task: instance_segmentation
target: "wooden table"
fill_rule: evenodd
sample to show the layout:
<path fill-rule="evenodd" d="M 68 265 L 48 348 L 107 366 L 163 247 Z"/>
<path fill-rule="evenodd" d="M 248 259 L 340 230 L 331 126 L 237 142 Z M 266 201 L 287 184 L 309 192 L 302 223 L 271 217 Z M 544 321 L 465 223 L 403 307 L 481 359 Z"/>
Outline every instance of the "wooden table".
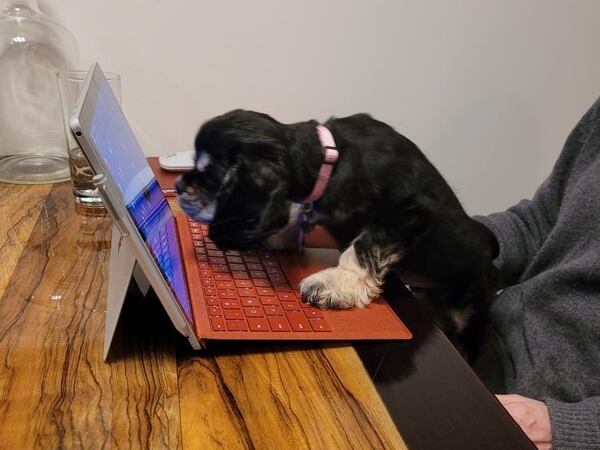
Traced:
<path fill-rule="evenodd" d="M 520 430 L 482 385 L 444 337 L 397 282 L 392 281 L 386 293 L 416 336 L 412 342 L 389 344 L 332 345 L 234 344 L 214 346 L 207 352 L 193 352 L 171 326 L 156 299 L 137 296 L 133 286 L 118 334 L 111 363 L 102 362 L 103 335 L 111 225 L 106 215 L 85 213 L 74 207 L 69 184 L 49 186 L 0 186 L 0 449 L 57 448 L 223 448 L 283 449 L 288 448 L 357 449 L 532 448 Z"/>

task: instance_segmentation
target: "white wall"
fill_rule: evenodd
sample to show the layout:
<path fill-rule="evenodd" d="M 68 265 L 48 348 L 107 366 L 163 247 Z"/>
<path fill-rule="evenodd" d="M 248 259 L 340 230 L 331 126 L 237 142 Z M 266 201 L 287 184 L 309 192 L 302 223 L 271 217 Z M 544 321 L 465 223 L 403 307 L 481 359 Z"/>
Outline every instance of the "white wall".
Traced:
<path fill-rule="evenodd" d="M 570 129 L 600 93 L 600 0 L 395 0 L 347 1 L 218 0 L 41 0 L 41 7 L 56 17 L 73 32 L 80 46 L 83 67 L 98 59 L 105 69 L 123 75 L 123 105 L 147 154 L 160 154 L 191 147 L 199 123 L 215 115 L 237 107 L 260 110 L 286 122 L 367 112 L 391 124 L 418 144 L 450 182 L 470 213 L 484 213 L 502 209 L 531 194 L 549 171 Z"/>

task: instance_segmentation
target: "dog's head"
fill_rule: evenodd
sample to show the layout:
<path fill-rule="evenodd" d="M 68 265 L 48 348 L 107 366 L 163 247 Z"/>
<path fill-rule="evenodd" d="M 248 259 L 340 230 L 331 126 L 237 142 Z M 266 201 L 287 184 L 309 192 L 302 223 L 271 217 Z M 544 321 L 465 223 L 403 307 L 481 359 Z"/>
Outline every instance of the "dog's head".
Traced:
<path fill-rule="evenodd" d="M 291 201 L 289 197 L 290 167 L 288 150 L 289 140 L 285 126 L 267 115 L 249 111 L 235 110 L 210 120 L 201 127 L 195 141 L 196 155 L 195 168 L 180 177 L 176 185 L 179 203 L 186 214 L 196 221 L 210 224 L 209 235 L 219 248 L 226 249 L 256 248 L 262 246 L 267 238 L 286 226 L 289 220 Z"/>

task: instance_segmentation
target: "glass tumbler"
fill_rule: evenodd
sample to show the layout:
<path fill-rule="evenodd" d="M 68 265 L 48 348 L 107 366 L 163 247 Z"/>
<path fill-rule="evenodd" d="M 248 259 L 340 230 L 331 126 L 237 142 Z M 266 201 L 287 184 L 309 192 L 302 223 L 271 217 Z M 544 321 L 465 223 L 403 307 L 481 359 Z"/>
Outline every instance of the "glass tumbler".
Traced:
<path fill-rule="evenodd" d="M 87 75 L 87 71 L 67 71 L 58 73 L 58 84 L 65 132 L 70 174 L 75 202 L 83 206 L 93 207 L 102 205 L 102 200 L 92 181 L 94 174 L 85 156 L 71 133 L 69 121 L 81 91 L 84 82 Z M 119 104 L 121 97 L 120 75 L 113 73 L 105 73 L 106 79 Z"/>

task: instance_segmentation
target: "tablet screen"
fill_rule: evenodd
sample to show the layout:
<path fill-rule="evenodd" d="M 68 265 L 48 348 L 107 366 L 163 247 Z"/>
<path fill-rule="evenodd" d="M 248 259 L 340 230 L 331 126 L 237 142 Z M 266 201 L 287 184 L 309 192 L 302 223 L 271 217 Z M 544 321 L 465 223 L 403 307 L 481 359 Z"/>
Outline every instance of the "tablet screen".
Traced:
<path fill-rule="evenodd" d="M 189 321 L 193 322 L 174 217 L 170 208 L 124 115 L 107 82 L 95 76 L 91 81 L 95 84 L 97 94 L 90 119 L 89 137 L 108 174 L 116 184 L 123 198 L 127 210 L 175 297 Z"/>

